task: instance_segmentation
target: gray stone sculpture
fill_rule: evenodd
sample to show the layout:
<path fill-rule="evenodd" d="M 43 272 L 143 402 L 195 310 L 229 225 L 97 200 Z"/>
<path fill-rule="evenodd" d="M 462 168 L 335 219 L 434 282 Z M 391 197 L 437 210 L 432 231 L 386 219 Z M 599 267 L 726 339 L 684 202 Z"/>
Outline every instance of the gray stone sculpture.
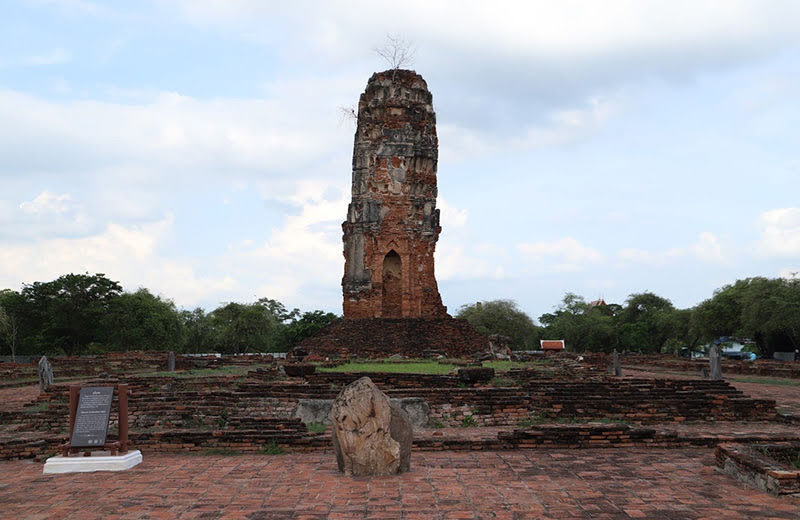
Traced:
<path fill-rule="evenodd" d="M 379 390 L 368 377 L 364 377 L 343 388 L 331 406 L 332 438 L 339 470 L 348 475 L 389 475 L 409 470 L 410 465 L 410 454 L 413 437 L 413 430 L 407 415 L 399 406 L 391 404 L 389 398 Z"/>

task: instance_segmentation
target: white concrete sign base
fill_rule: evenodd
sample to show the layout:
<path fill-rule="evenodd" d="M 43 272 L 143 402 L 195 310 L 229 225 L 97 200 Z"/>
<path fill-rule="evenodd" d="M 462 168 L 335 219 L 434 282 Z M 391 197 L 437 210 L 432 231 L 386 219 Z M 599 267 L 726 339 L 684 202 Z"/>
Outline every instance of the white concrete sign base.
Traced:
<path fill-rule="evenodd" d="M 46 460 L 43 471 L 44 474 L 85 472 L 106 471 L 123 471 L 134 467 L 142 462 L 142 456 L 140 450 L 133 450 L 121 455 L 111 456 L 108 451 L 93 452 L 92 456 L 86 457 L 79 453 L 68 457 L 60 456 L 55 456 Z"/>

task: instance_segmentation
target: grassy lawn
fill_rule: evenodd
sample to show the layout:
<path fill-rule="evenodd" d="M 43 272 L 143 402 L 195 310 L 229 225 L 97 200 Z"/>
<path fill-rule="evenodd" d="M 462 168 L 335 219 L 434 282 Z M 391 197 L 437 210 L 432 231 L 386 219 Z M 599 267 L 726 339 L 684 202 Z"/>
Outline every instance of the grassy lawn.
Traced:
<path fill-rule="evenodd" d="M 497 371 L 507 371 L 511 369 L 534 369 L 541 368 L 541 365 L 546 364 L 537 361 L 527 362 L 523 362 L 500 360 L 494 361 L 485 361 L 481 364 L 485 367 L 489 367 L 493 368 Z"/>
<path fill-rule="evenodd" d="M 259 368 L 267 368 L 271 365 L 263 364 L 255 364 L 251 365 L 239 365 L 216 368 L 196 369 L 172 372 L 167 371 L 147 372 L 142 372 L 135 374 L 140 377 L 163 377 L 190 378 L 208 376 L 216 376 L 243 375 L 250 371 Z"/>
<path fill-rule="evenodd" d="M 335 367 L 327 368 L 318 366 L 317 370 L 320 372 L 370 372 L 393 373 L 432 374 L 444 375 L 448 374 L 457 366 L 452 364 L 441 364 L 435 361 L 426 361 L 387 362 L 389 363 L 371 362 L 349 362 Z"/>

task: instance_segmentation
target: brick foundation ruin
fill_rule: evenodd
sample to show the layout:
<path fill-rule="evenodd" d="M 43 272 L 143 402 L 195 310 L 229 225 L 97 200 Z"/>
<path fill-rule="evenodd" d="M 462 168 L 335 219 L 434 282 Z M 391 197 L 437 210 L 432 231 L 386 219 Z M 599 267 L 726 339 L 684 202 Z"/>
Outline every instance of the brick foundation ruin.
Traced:
<path fill-rule="evenodd" d="M 299 346 L 300 350 L 328 357 L 336 356 L 347 357 L 358 356 L 381 357 L 398 353 L 417 356 L 424 351 L 442 351 L 452 355 L 467 355 L 486 350 L 488 342 L 467 323 L 449 316 L 440 296 L 434 273 L 434 252 L 440 232 L 439 211 L 436 207 L 438 146 L 432 97 L 423 78 L 413 71 L 396 69 L 373 74 L 360 98 L 353 152 L 352 198 L 343 227 L 345 270 L 342 282 L 344 319 Z"/>
<path fill-rule="evenodd" d="M 415 441 L 416 448 L 427 450 L 456 449 L 511 449 L 523 447 L 708 446 L 734 439 L 724 426 L 724 435 L 680 433 L 681 424 L 736 424 L 762 421 L 783 426 L 773 400 L 751 399 L 725 381 L 621 379 L 574 372 L 565 356 L 554 356 L 544 365 L 498 372 L 496 379 L 467 385 L 454 373 L 443 375 L 381 372 L 377 373 L 318 372 L 300 377 L 283 377 L 278 369 L 279 361 L 264 357 L 248 357 L 238 374 L 178 373 L 153 372 L 149 365 L 167 357 L 163 353 L 129 353 L 127 360 L 137 373 L 124 375 L 126 357 L 115 354 L 92 359 L 98 366 L 119 368 L 119 375 L 97 378 L 90 363 L 85 363 L 83 384 L 102 386 L 125 382 L 129 387 L 129 437 L 133 447 L 150 452 L 262 452 L 276 449 L 300 451 L 324 449 L 330 445 L 329 434 L 311 429 L 297 416 L 301 401 L 330 402 L 344 386 L 366 374 L 392 399 L 424 401 L 426 427 Z M 44 457 L 66 440 L 69 384 L 62 381 L 15 411 L 0 411 L 0 459 Z M 797 435 L 757 434 L 755 440 L 765 442 L 797 440 Z M 242 363 L 239 355 L 217 358 L 216 368 Z M 54 366 L 78 368 L 73 358 L 54 359 Z M 108 439 L 115 440 L 117 420 L 113 405 Z M 196 358 L 177 356 L 179 366 L 196 362 Z M 458 434 L 469 426 L 478 431 L 468 435 Z M 564 368 L 573 374 L 566 378 Z"/>

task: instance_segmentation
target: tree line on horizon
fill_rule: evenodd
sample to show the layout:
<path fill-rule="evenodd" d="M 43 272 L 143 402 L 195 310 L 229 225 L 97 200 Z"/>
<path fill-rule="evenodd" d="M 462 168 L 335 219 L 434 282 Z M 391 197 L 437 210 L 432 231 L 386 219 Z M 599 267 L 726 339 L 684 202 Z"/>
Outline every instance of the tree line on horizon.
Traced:
<path fill-rule="evenodd" d="M 227 354 L 286 351 L 340 317 L 330 312 L 290 310 L 277 300 L 262 298 L 252 303 L 225 302 L 212 311 L 178 309 L 172 301 L 153 294 L 145 288 L 126 293 L 120 284 L 101 274 L 66 274 L 53 281 L 25 284 L 20 291 L 0 290 L 0 355 L 77 355 L 132 350 L 174 350 L 180 352 L 217 352 Z M 538 324 L 511 300 L 484 301 L 462 306 L 455 317 L 467 320 L 482 334 L 501 334 L 511 338 L 512 349 L 538 349 L 539 339 L 564 339 L 569 351 L 671 352 L 696 351 L 709 342 L 725 336 L 751 341 L 761 356 L 770 358 L 773 353 L 800 350 L 800 279 L 754 277 L 740 280 L 716 290 L 712 297 L 689 309 L 678 309 L 667 299 L 650 292 L 631 294 L 624 303 L 588 302 L 581 296 L 568 292 L 552 312 L 538 316 Z"/>
<path fill-rule="evenodd" d="M 126 293 L 120 284 L 100 273 L 95 275 L 83 274 L 68 274 L 51 281 L 23 285 L 21 291 L 0 290 L 0 355 L 80 355 L 132 350 L 172 350 L 180 352 L 216 352 L 228 354 L 286 351 L 339 316 L 319 310 L 302 312 L 298 309 L 289 310 L 278 300 L 262 298 L 252 303 L 224 303 L 209 313 L 198 307 L 192 310 L 178 309 L 172 301 L 153 294 L 145 288 Z"/>
<path fill-rule="evenodd" d="M 581 296 L 568 292 L 554 311 L 539 316 L 539 326 L 511 300 L 497 300 L 462 306 L 456 317 L 467 319 L 483 334 L 498 333 L 511 337 L 513 348 L 538 348 L 539 339 L 563 339 L 568 350 L 579 352 L 610 352 L 615 349 L 620 352 L 665 353 L 697 352 L 710 342 L 728 337 L 751 344 L 761 357 L 772 357 L 774 352 L 796 352 L 800 347 L 800 279 L 752 277 L 718 288 L 711 297 L 691 308 L 677 309 L 668 299 L 649 292 L 631 294 L 624 303 L 588 302 Z"/>

